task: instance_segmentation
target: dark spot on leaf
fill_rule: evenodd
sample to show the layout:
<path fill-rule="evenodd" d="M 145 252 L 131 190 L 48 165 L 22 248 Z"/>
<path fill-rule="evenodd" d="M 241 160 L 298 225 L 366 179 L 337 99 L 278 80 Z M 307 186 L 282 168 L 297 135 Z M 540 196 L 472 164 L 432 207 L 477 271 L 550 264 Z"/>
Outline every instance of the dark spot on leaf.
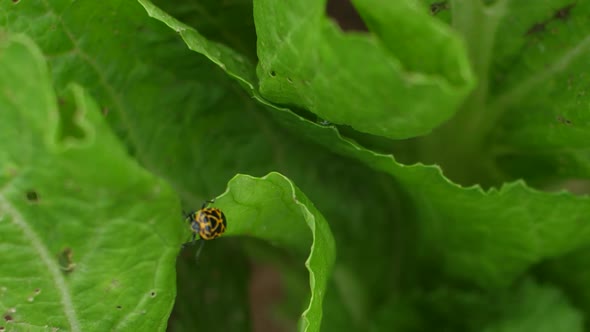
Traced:
<path fill-rule="evenodd" d="M 156 296 L 156 292 L 155 291 L 151 291 L 150 294 L 151 297 L 155 297 Z"/>
<path fill-rule="evenodd" d="M 0 332 L 1 332 L 5 331 L 5 327 L 4 326 L 0 326 Z"/>
<path fill-rule="evenodd" d="M 73 252 L 71 248 L 67 247 L 61 251 L 61 252 L 58 257 L 58 260 L 61 270 L 65 272 L 65 273 L 69 273 L 73 271 L 76 265 L 73 261 Z"/>
<path fill-rule="evenodd" d="M 343 31 L 368 31 L 368 29 L 361 17 L 352 4 L 350 0 L 328 0 L 326 11 L 327 15 L 338 23 L 338 24 Z"/>
<path fill-rule="evenodd" d="M 15 319 L 9 314 L 5 314 L 4 317 L 5 321 L 8 322 L 12 321 Z"/>
<path fill-rule="evenodd" d="M 528 29 L 525 35 L 529 36 L 532 35 L 538 34 L 544 32 L 546 27 L 546 22 L 541 22 L 539 23 L 535 23 L 532 27 Z"/>
<path fill-rule="evenodd" d="M 568 125 L 572 125 L 572 122 L 568 119 L 560 115 L 559 115 L 556 117 L 557 121 L 561 123 L 570 126 Z"/>
<path fill-rule="evenodd" d="M 36 288 L 34 291 L 34 292 L 36 295 L 40 294 L 41 291 L 40 288 Z"/>
<path fill-rule="evenodd" d="M 287 76 L 287 80 L 289 83 L 293 83 L 292 79 L 288 77 Z"/>
<path fill-rule="evenodd" d="M 430 13 L 433 15 L 437 15 L 439 12 L 450 9 L 449 8 L 449 6 L 448 1 L 439 1 L 441 2 L 436 2 L 431 4 L 430 7 Z"/>
<path fill-rule="evenodd" d="M 273 77 L 277 76 L 276 75 L 276 73 L 274 70 L 270 72 L 270 75 Z"/>
<path fill-rule="evenodd" d="M 569 18 L 571 11 L 571 10 L 576 4 L 574 3 L 572 3 L 568 5 L 559 9 L 555 12 L 553 17 L 556 19 L 560 20 L 565 21 Z"/>
<path fill-rule="evenodd" d="M 121 311 L 122 307 L 121 305 L 117 305 L 116 307 L 119 311 L 120 309 Z"/>
<path fill-rule="evenodd" d="M 13 3 L 16 4 L 21 1 L 19 0 L 12 0 Z"/>
<path fill-rule="evenodd" d="M 26 193 L 26 197 L 28 201 L 33 202 L 38 202 L 39 198 L 39 197 L 38 193 L 34 190 L 28 190 Z"/>

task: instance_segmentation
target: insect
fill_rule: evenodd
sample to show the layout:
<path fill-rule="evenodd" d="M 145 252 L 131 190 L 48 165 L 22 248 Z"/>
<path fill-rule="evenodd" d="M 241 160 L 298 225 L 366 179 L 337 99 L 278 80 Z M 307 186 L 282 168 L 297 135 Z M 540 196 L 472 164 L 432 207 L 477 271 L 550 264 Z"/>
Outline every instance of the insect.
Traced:
<path fill-rule="evenodd" d="M 201 209 L 185 214 L 185 219 L 189 224 L 192 233 L 191 238 L 193 239 L 182 246 L 189 244 L 195 244 L 197 235 L 198 235 L 201 240 L 212 240 L 220 236 L 225 232 L 227 224 L 227 220 L 221 209 L 207 207 L 208 203 L 212 203 L 215 201 L 212 200 L 203 202 Z M 201 241 L 198 249 L 197 250 L 196 257 L 198 258 L 205 242 L 206 241 Z"/>

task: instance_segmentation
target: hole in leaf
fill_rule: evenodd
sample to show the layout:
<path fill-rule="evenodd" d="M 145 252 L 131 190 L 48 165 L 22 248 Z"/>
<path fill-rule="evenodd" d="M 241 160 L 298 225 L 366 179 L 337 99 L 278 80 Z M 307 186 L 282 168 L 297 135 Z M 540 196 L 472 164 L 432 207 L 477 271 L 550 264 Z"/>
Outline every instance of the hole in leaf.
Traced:
<path fill-rule="evenodd" d="M 343 31 L 368 31 L 367 27 L 358 13 L 352 4 L 350 0 L 328 0 L 327 7 L 326 11 L 328 16 L 335 20 Z"/>
<path fill-rule="evenodd" d="M 33 202 L 38 202 L 39 198 L 39 197 L 38 193 L 34 190 L 28 190 L 26 193 L 26 197 L 28 201 Z"/>
<path fill-rule="evenodd" d="M 69 90 L 64 95 L 59 98 L 58 101 L 60 120 L 58 135 L 59 140 L 62 141 L 69 139 L 82 140 L 85 136 L 84 129 L 79 124 L 79 113 L 74 95 Z"/>

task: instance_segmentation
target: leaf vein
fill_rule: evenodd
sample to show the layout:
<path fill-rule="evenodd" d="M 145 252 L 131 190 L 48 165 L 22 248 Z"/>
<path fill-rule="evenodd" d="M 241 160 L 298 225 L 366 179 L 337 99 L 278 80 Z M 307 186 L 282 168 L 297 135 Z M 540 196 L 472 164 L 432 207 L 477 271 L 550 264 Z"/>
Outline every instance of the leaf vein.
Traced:
<path fill-rule="evenodd" d="M 41 262 L 46 266 L 50 275 L 53 280 L 58 292 L 61 296 L 61 302 L 63 306 L 65 315 L 69 323 L 71 331 L 81 331 L 79 322 L 75 312 L 71 295 L 67 284 L 58 266 L 56 259 L 53 259 L 49 251 L 35 231 L 30 226 L 16 208 L 11 205 L 4 195 L 0 195 L 0 208 L 12 216 L 11 220 L 16 226 L 20 228 L 26 238 L 28 238 L 34 249 L 39 254 Z"/>

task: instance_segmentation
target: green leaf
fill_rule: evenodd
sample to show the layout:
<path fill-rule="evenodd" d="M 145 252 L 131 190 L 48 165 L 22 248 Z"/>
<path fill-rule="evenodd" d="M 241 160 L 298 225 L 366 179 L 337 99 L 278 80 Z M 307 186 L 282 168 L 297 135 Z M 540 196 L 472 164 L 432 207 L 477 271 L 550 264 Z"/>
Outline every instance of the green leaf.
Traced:
<path fill-rule="evenodd" d="M 589 251 L 590 247 L 586 246 L 563 257 L 549 260 L 543 263 L 538 270 L 539 273 L 544 279 L 561 286 L 573 303 L 585 313 L 586 317 L 590 317 L 590 288 L 587 287 L 590 276 L 590 258 Z"/>
<path fill-rule="evenodd" d="M 410 160 L 407 155 L 389 155 L 391 141 L 381 138 L 384 154 L 352 142 L 349 138 L 363 136 L 314 123 L 266 100 L 258 91 L 252 44 L 238 45 L 249 35 L 227 25 L 240 15 L 230 11 L 226 17 L 219 14 L 225 3 L 205 3 L 206 12 L 199 12 L 197 2 L 185 1 L 168 14 L 148 2 L 110 1 L 34 1 L 1 4 L 0 25 L 11 31 L 27 31 L 40 44 L 50 65 L 60 99 L 60 125 L 54 135 L 65 147 L 87 141 L 87 124 L 76 119 L 75 96 L 66 86 L 69 81 L 81 82 L 101 104 L 102 112 L 140 163 L 172 184 L 188 208 L 199 206 L 202 200 L 220 192 L 230 176 L 238 172 L 260 175 L 275 169 L 289 177 L 287 189 L 295 182 L 330 221 L 339 253 L 323 304 L 321 330 L 363 329 L 379 314 L 385 328 L 389 308 L 395 309 L 394 323 L 396 327 L 420 330 L 425 320 L 434 319 L 431 310 L 422 315 L 419 299 L 411 299 L 412 291 L 444 286 L 456 278 L 495 292 L 509 285 L 533 265 L 589 246 L 590 231 L 583 221 L 588 212 L 588 197 L 562 193 L 552 194 L 530 189 L 521 181 L 500 186 L 501 181 L 522 173 L 538 185 L 548 180 L 550 167 L 555 178 L 583 174 L 585 153 L 561 155 L 567 162 L 563 168 L 550 151 L 512 154 L 510 142 L 500 145 L 504 128 L 516 134 L 518 128 L 494 127 L 504 115 L 487 111 L 500 109 L 494 98 L 518 89 L 517 80 L 507 91 L 497 86 L 498 78 L 490 78 L 495 61 L 497 30 L 516 4 L 508 1 L 487 2 L 454 1 L 446 13 L 452 20 L 454 34 L 439 19 L 428 16 L 428 6 L 414 7 L 408 2 L 382 5 L 382 13 L 370 2 L 356 1 L 357 8 L 373 34 L 344 34 L 327 21 L 315 3 L 307 5 L 316 22 L 299 21 L 311 34 L 292 35 L 292 43 L 323 37 L 321 47 L 302 47 L 295 49 L 320 53 L 331 47 L 363 42 L 399 68 L 415 73 L 432 87 L 448 86 L 441 113 L 421 119 L 403 113 L 398 116 L 430 130 L 452 114 L 464 96 L 473 81 L 455 33 L 462 33 L 469 47 L 471 60 L 480 84 L 453 119 L 425 139 L 395 143 L 420 161 L 443 165 L 446 178 L 438 167 L 398 162 Z M 244 240 L 228 237 L 207 245 L 202 263 L 208 270 L 180 266 L 184 292 L 178 298 L 175 318 L 170 321 L 171 330 L 211 329 L 224 312 L 231 316 L 215 326 L 233 328 L 240 324 L 232 318 L 258 308 L 247 308 L 245 297 L 246 261 L 240 254 L 227 261 L 217 258 L 241 251 L 231 246 Z M 308 96 L 324 93 L 322 101 L 330 101 L 332 91 L 346 93 L 342 111 L 350 110 L 358 85 L 308 91 L 297 97 L 278 70 L 274 80 L 265 76 L 266 88 L 279 88 L 279 96 L 294 96 L 290 104 L 305 106 Z M 307 254 L 312 241 L 308 233 L 268 233 L 300 255 Z M 317 305 L 319 298 L 302 291 L 294 266 L 284 305 L 290 310 L 301 303 L 299 296 L 311 296 L 307 303 Z M 252 230 L 244 228 L 248 215 L 236 217 L 225 197 L 217 202 L 239 225 L 227 235 L 263 233 L 260 224 L 251 224 Z M 388 15 L 401 15 L 390 8 L 407 10 L 398 21 L 425 36 L 414 42 L 401 29 L 391 32 Z M 439 105 L 438 94 L 403 94 L 433 113 Z M 296 57 L 287 50 L 275 59 L 277 64 L 304 76 L 297 66 L 306 56 Z M 207 307 L 207 302 L 225 310 L 203 319 L 191 317 L 191 306 Z M 456 326 L 460 303 L 441 313 L 440 327 Z M 559 321 L 574 309 L 555 300 L 555 315 L 545 314 Z M 376 97 L 366 104 L 382 108 L 388 97 L 373 88 Z M 70 269 L 69 254 L 61 248 L 56 259 L 63 269 Z M 503 328 L 502 317 L 494 317 L 476 327 Z M 316 306 L 306 316 L 312 329 L 320 325 Z M 273 16 L 264 16 L 255 22 L 282 33 L 284 26 L 268 27 Z M 501 188 L 486 190 L 459 186 L 454 182 L 479 184 Z M 582 271 L 571 287 L 585 290 Z M 336 68 L 343 75 L 360 70 L 349 65 Z M 209 291 L 219 288 L 228 285 L 212 303 Z M 256 263 L 262 258 L 253 251 L 248 251 L 248 258 Z M 576 125 L 567 117 L 560 118 L 565 127 Z M 272 210 L 266 199 L 255 206 Z M 302 243 L 280 236 L 297 235 Z M 518 33 L 509 34 L 506 40 L 517 40 Z M 414 44 L 424 48 L 416 57 Z M 206 57 L 186 51 L 186 45 Z M 181 23 L 169 14 L 181 16 L 186 23 Z M 462 290 L 449 288 L 458 298 Z M 406 71 L 391 78 L 406 78 Z M 251 27 L 249 19 L 243 19 L 243 26 Z M 244 3 L 228 2 L 243 9 Z M 232 78 L 246 90 L 243 94 Z M 349 54 L 359 56 L 358 48 Z M 500 170 L 495 164 L 501 158 Z"/>
<path fill-rule="evenodd" d="M 217 203 L 223 210 L 231 224 L 226 233 L 228 235 L 249 235 L 265 240 L 276 246 L 290 249 L 300 255 L 308 256 L 305 265 L 309 273 L 310 297 L 308 306 L 302 314 L 299 328 L 303 331 L 319 331 L 322 318 L 322 304 L 326 289 L 327 281 L 335 260 L 335 244 L 328 223 L 307 198 L 290 180 L 278 173 L 271 173 L 264 177 L 258 178 L 245 175 L 238 175 L 229 182 L 227 192 L 218 198 Z"/>
<path fill-rule="evenodd" d="M 189 47 L 189 49 L 202 54 L 226 72 L 232 77 L 238 80 L 246 89 L 249 93 L 253 93 L 254 87 L 252 83 L 256 78 L 255 69 L 250 59 L 228 47 L 224 44 L 206 39 L 204 36 L 193 28 L 179 21 L 153 4 L 153 3 L 147 0 L 137 0 L 145 9 L 150 16 L 163 22 L 179 34 Z"/>
<path fill-rule="evenodd" d="M 590 225 L 583 222 L 590 211 L 589 196 L 578 197 L 565 192 L 555 193 L 546 193 L 529 188 L 521 182 L 507 184 L 498 189 L 483 190 L 478 186 L 462 187 L 445 178 L 439 167 L 418 164 L 410 166 L 400 164 L 390 155 L 373 152 L 341 137 L 334 128 L 326 127 L 303 120 L 293 122 L 291 113 L 284 112 L 281 122 L 286 127 L 306 134 L 310 138 L 340 154 L 357 159 L 375 169 L 392 175 L 409 194 L 416 209 L 414 217 L 418 225 L 419 240 L 412 249 L 427 259 L 430 269 L 440 269 L 447 275 L 476 283 L 484 287 L 506 286 L 540 260 L 565 254 L 590 243 Z"/>
<path fill-rule="evenodd" d="M 583 317 L 578 309 L 571 305 L 569 301 L 559 289 L 549 284 L 539 284 L 531 279 L 527 278 L 506 289 L 487 293 L 475 290 L 468 290 L 464 288 L 443 286 L 427 293 L 415 294 L 412 299 L 414 303 L 413 308 L 421 309 L 418 315 L 428 316 L 430 320 L 422 320 L 422 326 L 412 326 L 410 331 L 439 330 L 441 325 L 452 331 L 483 331 L 487 332 L 530 331 L 583 331 Z M 456 317 L 457 312 L 461 313 L 460 317 Z M 385 311 L 381 316 L 385 317 Z"/>
<path fill-rule="evenodd" d="M 182 235 L 176 219 L 169 216 L 179 209 L 177 200 L 168 186 L 141 168 L 130 158 L 104 122 L 97 106 L 78 85 L 70 85 L 59 99 L 53 90 L 50 76 L 42 54 L 35 44 L 24 35 L 13 35 L 2 32 L 0 36 L 0 107 L 1 111 L 0 170 L 0 252 L 3 257 L 3 272 L 0 276 L 0 311 L 5 313 L 3 326 L 9 330 L 38 330 L 47 329 L 77 331 L 100 330 L 164 330 L 175 295 L 175 261 Z"/>
<path fill-rule="evenodd" d="M 271 21 L 281 17 L 264 14 L 266 3 L 255 3 L 259 55 L 258 76 L 261 96 L 273 102 L 294 104 L 308 109 L 325 119 L 335 123 L 348 124 L 361 131 L 397 138 L 405 138 L 424 134 L 451 116 L 472 84 L 473 79 L 460 41 L 446 28 L 410 4 L 395 4 L 381 16 L 381 12 L 373 13 L 370 6 L 364 9 L 386 46 L 381 45 L 377 39 L 366 36 L 341 34 L 323 15 L 320 2 L 299 4 L 300 8 L 283 8 L 284 14 L 290 17 L 289 21 L 299 22 L 297 9 L 314 9 L 300 19 L 306 23 L 296 28 L 302 36 L 326 35 L 317 40 L 292 40 L 290 48 L 278 49 L 274 28 L 284 26 Z M 209 41 L 193 28 L 181 23 L 146 0 L 139 0 L 151 16 L 160 20 L 179 33 L 191 49 L 204 55 L 241 82 L 249 92 L 258 96 L 256 79 L 253 75 L 253 64 L 223 45 Z M 406 22 L 416 22 L 415 29 L 409 29 L 421 35 L 420 40 L 424 40 L 420 52 L 427 53 L 435 49 L 441 56 L 431 61 L 416 61 L 420 56 L 407 51 L 403 44 L 407 39 L 403 33 L 397 34 L 388 23 L 406 17 L 412 17 Z M 372 67 L 350 66 L 360 54 Z M 346 68 L 359 68 L 354 72 L 342 77 L 338 74 L 342 65 Z M 315 50 L 317 46 L 317 54 L 300 53 L 295 49 Z M 358 93 L 350 94 L 344 91 L 352 86 Z M 436 101 L 436 108 L 427 102 L 431 99 Z M 416 17 L 406 15 L 407 10 L 412 12 Z M 283 59 L 276 64 L 271 62 L 278 59 Z M 284 58 L 279 52 L 287 52 Z M 334 54 L 345 57 L 338 59 Z M 264 12 L 256 15 L 257 10 Z"/>
<path fill-rule="evenodd" d="M 392 138 L 407 138 L 426 134 L 451 117 L 473 84 L 473 78 L 462 43 L 447 27 L 429 16 L 423 9 L 408 1 L 354 1 L 355 5 L 373 34 L 343 33 L 324 13 L 325 1 L 302 1 L 286 3 L 260 0 L 254 2 L 254 15 L 258 40 L 258 77 L 262 96 L 275 103 L 293 105 L 307 109 L 324 119 L 337 124 L 346 124 L 359 131 Z"/>
<path fill-rule="evenodd" d="M 117 129 L 137 158 L 144 166 L 169 181 L 181 196 L 187 209 L 193 209 L 223 190 L 228 179 L 238 171 L 260 174 L 276 169 L 282 171 L 297 182 L 331 219 L 341 221 L 338 237 L 343 246 L 342 252 L 343 268 L 357 280 L 371 280 L 368 284 L 358 282 L 359 293 L 369 293 L 371 299 L 380 297 L 393 284 L 387 282 L 395 267 L 385 263 L 394 255 L 388 238 L 373 239 L 372 234 L 358 231 L 362 226 L 352 220 L 369 213 L 376 222 L 375 229 L 386 234 L 396 224 L 389 220 L 394 212 L 377 210 L 392 197 L 391 190 L 376 189 L 378 181 L 371 180 L 373 173 L 361 165 L 334 155 L 298 139 L 281 129 L 256 102 L 247 96 L 220 71 L 207 60 L 187 50 L 184 44 L 178 43 L 174 34 L 159 22 L 142 16 L 143 9 L 126 2 L 118 6 L 114 16 L 109 12 L 114 3 L 103 2 L 100 9 L 91 9 L 93 2 L 75 2 L 78 11 L 64 12 L 63 16 L 53 16 L 56 25 L 64 21 L 69 35 L 60 30 L 41 30 L 37 38 L 42 41 L 52 40 L 45 47 L 67 42 L 70 37 L 76 40 L 86 40 L 82 27 L 103 18 L 109 18 L 109 26 L 117 26 L 119 19 L 132 26 L 131 30 L 121 30 L 114 36 L 110 30 L 96 29 L 92 36 L 100 41 L 99 47 L 92 43 L 82 44 L 80 52 L 59 54 L 49 58 L 58 81 L 68 77 L 85 83 L 102 102 L 106 117 Z M 18 30 L 27 20 L 24 14 L 37 10 L 38 4 L 32 2 L 18 4 L 19 12 L 9 11 L 12 29 Z M 197 326 L 207 329 L 213 328 L 209 320 L 189 321 L 196 318 L 178 311 L 171 320 L 173 326 Z M 365 259 L 366 252 L 371 252 L 383 262 L 374 273 L 359 273 L 376 264 Z M 220 261 L 207 265 L 223 274 L 236 276 L 232 267 Z M 236 294 L 237 299 L 218 304 L 231 312 L 240 311 L 235 307 L 246 302 Z M 371 195 L 382 192 L 381 198 L 363 204 L 358 195 Z M 351 241 L 365 244 L 365 252 L 360 252 L 350 245 Z M 178 302 L 189 296 L 197 299 L 202 295 L 183 292 Z M 365 317 L 371 307 L 364 306 L 359 317 Z M 133 50 L 134 62 L 129 62 L 126 52 Z M 342 182 L 350 174 L 357 174 L 358 178 Z M 96 71 L 104 74 L 100 80 L 94 80 Z M 191 285 L 184 284 L 179 289 L 193 289 Z M 189 304 L 177 303 L 178 310 Z M 166 52 L 158 52 L 159 47 L 163 47 Z M 340 315 L 339 319 L 347 319 L 347 315 Z M 347 293 L 346 289 L 332 292 Z M 142 32 L 131 37 L 136 30 Z M 185 36 L 192 38 L 186 29 Z M 299 306 L 300 299 L 293 301 Z M 201 275 L 195 275 L 195 282 Z M 187 321 L 177 322 L 185 317 Z"/>
<path fill-rule="evenodd" d="M 515 293 L 504 297 L 498 320 L 484 327 L 483 332 L 506 332 L 537 331 L 542 332 L 563 331 L 580 332 L 584 331 L 584 321 L 580 312 L 572 306 L 561 292 L 553 287 L 547 286 L 540 286 L 530 282 L 525 282 Z"/>
<path fill-rule="evenodd" d="M 250 61 L 256 60 L 256 34 L 254 25 L 251 0 L 230 0 L 222 2 L 215 0 L 189 0 L 177 1 L 173 3 L 163 0 L 157 0 L 152 3 L 163 10 L 162 12 L 166 13 L 193 28 L 201 34 L 208 40 L 212 40 L 227 46 L 238 53 L 247 56 Z M 147 2 L 143 4 L 148 8 L 153 8 Z M 189 34 L 181 33 L 181 35 L 187 36 Z M 161 11 L 154 10 L 154 14 Z"/>
<path fill-rule="evenodd" d="M 524 178 L 541 187 L 556 180 L 572 178 L 588 178 L 590 174 L 590 154 L 588 148 L 590 117 L 585 111 L 589 101 L 587 72 L 589 68 L 587 58 L 590 52 L 589 26 L 586 19 L 590 11 L 590 3 L 565 0 L 552 0 L 540 2 L 530 2 L 499 0 L 487 5 L 482 1 L 456 0 L 451 2 L 452 25 L 463 37 L 470 51 L 470 58 L 480 83 L 454 119 L 428 141 L 440 143 L 424 150 L 446 160 L 438 163 L 448 168 L 457 168 L 453 171 L 459 179 L 462 173 L 469 172 L 468 168 L 457 164 L 454 160 L 475 160 L 475 165 L 483 164 L 485 168 L 497 168 L 501 175 L 497 180 Z M 471 148 L 457 147 L 462 150 L 473 149 L 463 155 L 459 154 L 444 156 L 447 152 L 435 153 L 442 147 L 447 147 L 459 141 L 470 142 Z"/>
<path fill-rule="evenodd" d="M 420 240 L 413 250 L 420 253 L 434 268 L 443 270 L 446 275 L 474 282 L 479 285 L 489 287 L 506 286 L 531 266 L 545 258 L 557 256 L 576 249 L 590 242 L 590 229 L 579 222 L 589 211 L 587 197 L 576 197 L 567 193 L 551 194 L 532 190 L 521 183 L 508 184 L 497 190 L 485 191 L 477 187 L 460 187 L 444 177 L 438 167 L 420 165 L 407 166 L 397 163 L 392 156 L 373 152 L 345 139 L 332 127 L 321 126 L 298 116 L 286 109 L 275 108 L 274 117 L 285 127 L 326 147 L 336 153 L 356 159 L 377 170 L 387 173 L 397 180 L 411 196 L 412 203 L 417 209 L 415 217 L 418 223 Z M 164 21 L 174 28 L 179 23 L 167 17 Z M 194 49 L 189 38 L 185 38 L 189 46 Z"/>
<path fill-rule="evenodd" d="M 590 155 L 587 143 L 590 138 L 590 115 L 584 111 L 589 101 L 588 88 L 589 78 L 584 74 L 590 67 L 586 60 L 590 54 L 589 28 L 586 17 L 590 12 L 589 3 L 569 1 L 548 1 L 540 5 L 510 3 L 506 5 L 505 14 L 499 24 L 498 35 L 514 36 L 511 38 L 498 38 L 490 71 L 497 74 L 492 77 L 493 95 L 491 106 L 497 114 L 498 124 L 493 136 L 500 157 L 517 159 L 522 162 L 527 161 L 529 166 L 544 161 L 533 179 L 542 179 L 548 176 L 567 178 L 575 177 L 590 178 Z M 515 176 L 529 176 L 524 172 L 511 172 Z"/>

